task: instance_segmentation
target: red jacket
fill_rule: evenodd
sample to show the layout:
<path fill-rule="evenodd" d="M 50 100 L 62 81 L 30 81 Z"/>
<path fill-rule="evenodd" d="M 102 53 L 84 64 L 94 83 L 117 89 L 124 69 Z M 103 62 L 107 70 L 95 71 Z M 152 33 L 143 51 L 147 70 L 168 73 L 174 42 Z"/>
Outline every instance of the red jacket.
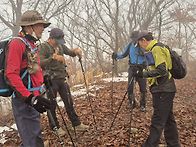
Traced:
<path fill-rule="evenodd" d="M 27 67 L 27 59 L 23 59 L 24 53 L 26 48 L 26 44 L 19 39 L 15 38 L 9 43 L 7 55 L 6 60 L 5 71 L 5 75 L 7 79 L 10 86 L 24 99 L 28 97 L 31 93 L 24 85 L 20 76 L 20 74 L 21 70 Z M 42 85 L 43 81 L 43 75 L 41 67 L 39 65 L 39 70 L 35 73 L 30 75 L 31 80 L 32 84 L 32 87 L 38 87 Z M 36 47 L 35 42 L 29 41 L 28 41 L 33 48 L 35 48 Z M 37 91 L 33 91 L 34 95 L 39 95 L 39 92 Z M 40 65 L 40 60 L 38 56 L 38 62 Z"/>

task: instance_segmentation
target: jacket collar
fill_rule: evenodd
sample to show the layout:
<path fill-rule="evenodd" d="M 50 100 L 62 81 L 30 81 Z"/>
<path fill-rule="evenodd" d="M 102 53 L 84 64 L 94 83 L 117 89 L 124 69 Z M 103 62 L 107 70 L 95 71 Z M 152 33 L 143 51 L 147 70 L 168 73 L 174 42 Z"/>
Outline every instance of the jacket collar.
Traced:
<path fill-rule="evenodd" d="M 152 40 L 148 45 L 146 48 L 146 51 L 151 51 L 153 47 L 158 41 L 156 40 Z"/>

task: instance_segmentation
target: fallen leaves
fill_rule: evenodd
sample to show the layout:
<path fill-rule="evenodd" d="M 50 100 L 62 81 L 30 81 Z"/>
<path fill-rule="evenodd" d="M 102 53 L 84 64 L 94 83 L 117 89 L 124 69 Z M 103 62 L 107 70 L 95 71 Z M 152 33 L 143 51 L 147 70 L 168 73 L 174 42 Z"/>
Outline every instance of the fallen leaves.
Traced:
<path fill-rule="evenodd" d="M 86 98 L 74 98 L 75 108 L 81 120 L 84 124 L 88 124 L 90 128 L 88 132 L 76 132 L 75 135 L 73 131 L 71 134 L 75 142 L 78 147 L 92 147 L 96 146 L 103 147 L 115 147 L 124 146 L 128 145 L 129 137 L 130 135 L 130 147 L 139 147 L 144 142 L 148 135 L 152 112 L 152 107 L 151 96 L 148 92 L 147 105 L 147 113 L 140 112 L 139 108 L 134 109 L 133 114 L 130 121 L 130 112 L 127 106 L 128 102 L 127 97 L 122 105 L 113 125 L 110 132 L 109 129 L 113 119 L 126 91 L 127 83 L 125 82 L 119 82 L 114 84 L 113 95 L 113 109 L 111 108 L 112 104 L 111 91 L 111 83 L 105 83 L 103 88 L 96 91 L 91 91 L 92 95 L 90 97 L 92 102 L 92 106 L 96 120 L 97 126 L 97 131 L 96 131 L 91 109 L 88 102 Z M 174 103 L 174 112 L 176 120 L 178 127 L 180 140 L 183 147 L 192 147 L 196 146 L 196 103 L 196 79 L 193 77 L 188 77 L 184 79 L 176 81 L 178 91 L 175 98 Z M 44 140 L 47 140 L 51 146 L 60 146 L 58 141 L 58 137 L 51 131 L 48 125 L 48 121 L 46 116 L 42 114 L 41 124 L 42 124 Z M 7 147 L 12 145 L 16 146 L 20 144 L 20 140 L 16 131 L 12 131 L 10 132 L 6 132 L 6 136 L 7 142 L 2 146 Z M 64 138 L 62 138 L 66 146 L 72 146 L 70 138 L 67 134 Z M 70 125 L 70 123 L 68 119 L 64 108 L 61 108 L 66 123 Z M 61 125 L 64 126 L 61 117 L 58 112 L 58 119 Z M 136 96 L 139 101 L 139 95 L 138 88 L 137 89 Z M 164 138 L 163 136 L 160 143 L 164 146 Z M 132 128 L 130 132 L 130 127 Z M 99 86 L 99 83 L 96 84 Z"/>

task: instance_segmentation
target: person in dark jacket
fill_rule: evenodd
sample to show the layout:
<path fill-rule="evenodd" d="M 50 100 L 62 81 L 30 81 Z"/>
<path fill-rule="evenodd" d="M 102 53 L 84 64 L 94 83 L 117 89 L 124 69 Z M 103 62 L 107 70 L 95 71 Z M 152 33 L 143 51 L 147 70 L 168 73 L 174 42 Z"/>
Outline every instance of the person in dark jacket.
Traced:
<path fill-rule="evenodd" d="M 76 48 L 72 50 L 68 49 L 65 45 L 64 34 L 62 30 L 58 28 L 54 28 L 50 31 L 49 38 L 49 39 L 40 46 L 41 50 L 40 53 L 41 61 L 41 65 L 44 71 L 50 75 L 52 83 L 51 88 L 52 86 L 52 91 L 53 92 L 49 91 L 49 96 L 51 100 L 52 104 L 51 111 L 57 127 L 58 127 L 58 131 L 59 135 L 64 136 L 65 132 L 59 125 L 59 123 L 56 116 L 56 112 L 55 112 L 57 104 L 56 105 L 56 100 L 57 92 L 59 93 L 61 98 L 64 103 L 65 108 L 73 127 L 77 130 L 84 131 L 88 130 L 89 126 L 85 125 L 84 124 L 80 122 L 79 118 L 75 111 L 73 106 L 73 102 L 70 90 L 70 88 L 67 82 L 67 77 L 66 64 L 64 56 L 64 54 L 67 55 L 74 57 L 77 56 L 80 58 L 82 57 L 82 53 L 81 49 L 77 48 Z M 53 128 L 52 124 L 50 123 L 50 127 Z M 49 122 L 52 122 L 50 120 L 49 118 Z"/>
<path fill-rule="evenodd" d="M 13 113 L 18 130 L 20 137 L 22 141 L 22 147 L 45 147 L 41 136 L 40 117 L 40 113 L 44 112 L 48 109 L 50 109 L 50 101 L 42 96 L 40 92 L 43 82 L 43 76 L 40 64 L 38 49 L 35 44 L 41 37 L 45 27 L 49 27 L 50 23 L 44 20 L 41 15 L 37 11 L 33 10 L 28 10 L 22 14 L 21 19 L 18 24 L 23 29 L 19 33 L 18 37 L 11 40 L 8 46 L 7 57 L 6 55 L 5 75 L 8 82 L 14 91 L 12 98 L 12 105 Z M 33 87 L 34 91 L 31 91 Z M 23 74 L 24 78 L 21 77 Z"/>
<path fill-rule="evenodd" d="M 121 59 L 126 57 L 129 56 L 129 60 L 128 79 L 128 98 L 132 109 L 136 107 L 136 102 L 134 92 L 133 93 L 134 87 L 134 81 L 135 80 L 138 82 L 140 90 L 141 95 L 140 96 L 140 110 L 143 112 L 147 111 L 146 110 L 146 92 L 147 94 L 146 85 L 146 79 L 138 77 L 135 77 L 133 76 L 133 72 L 138 69 L 139 69 L 143 70 L 145 67 L 145 61 L 144 54 L 141 48 L 137 47 L 136 46 L 136 39 L 139 32 L 140 31 L 133 31 L 130 38 L 131 38 L 131 41 L 121 52 L 115 53 L 114 52 L 112 58 L 116 60 L 117 59 Z M 134 79 L 133 81 L 133 77 Z"/>
<path fill-rule="evenodd" d="M 178 134 L 177 127 L 174 116 L 173 111 L 173 101 L 175 96 L 176 90 L 176 88 L 174 80 L 172 77 L 171 73 L 169 71 L 172 67 L 171 56 L 169 51 L 166 47 L 155 45 L 157 44 L 157 40 L 155 40 L 150 32 L 146 31 L 141 31 L 138 36 L 137 40 L 140 47 L 146 50 L 147 54 L 151 53 L 151 58 L 153 58 L 149 61 L 154 61 L 154 63 L 151 62 L 150 66 L 149 66 L 148 70 L 144 71 L 139 70 L 134 73 L 135 77 L 141 77 L 148 78 L 150 87 L 150 91 L 152 95 L 154 112 L 152 117 L 150 129 L 150 133 L 147 139 L 143 145 L 141 146 L 144 147 L 157 147 L 159 143 L 162 132 L 164 131 L 164 134 L 166 142 L 168 147 L 180 147 L 179 139 Z"/>

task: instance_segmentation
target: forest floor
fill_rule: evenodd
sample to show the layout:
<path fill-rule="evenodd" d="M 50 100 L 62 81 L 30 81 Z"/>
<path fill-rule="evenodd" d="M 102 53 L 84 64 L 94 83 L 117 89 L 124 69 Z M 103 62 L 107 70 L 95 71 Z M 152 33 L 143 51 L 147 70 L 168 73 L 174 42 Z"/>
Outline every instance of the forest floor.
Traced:
<path fill-rule="evenodd" d="M 94 112 L 92 112 L 88 99 L 83 95 L 74 98 L 74 105 L 78 115 L 82 122 L 90 126 L 89 130 L 86 132 L 70 132 L 76 146 L 81 147 L 110 147 L 114 146 L 116 147 L 120 146 L 125 147 L 130 143 L 130 147 L 140 147 L 147 137 L 149 133 L 149 128 L 153 109 L 152 108 L 152 102 L 151 95 L 148 91 L 147 102 L 147 112 L 142 112 L 139 110 L 139 106 L 133 110 L 132 115 L 128 106 L 128 101 L 126 97 L 115 120 L 112 128 L 109 130 L 110 127 L 115 114 L 121 103 L 126 91 L 127 83 L 122 81 L 113 83 L 113 99 L 112 96 L 112 89 L 111 91 L 112 83 L 110 82 L 105 82 L 101 80 L 95 84 L 94 89 L 91 89 L 89 93 L 89 98 L 90 98 L 92 107 Z M 174 113 L 178 128 L 181 145 L 183 147 L 196 147 L 196 80 L 196 76 L 188 76 L 181 80 L 176 80 L 177 92 L 174 101 Z M 56 135 L 51 131 L 48 125 L 47 117 L 44 113 L 41 117 L 41 123 L 43 134 L 44 141 L 47 141 L 50 147 L 59 147 L 61 146 Z M 13 147 L 17 146 L 21 143 L 20 139 L 16 130 L 11 130 L 3 132 L 0 137 L 4 137 L 6 140 L 4 144 L 0 144 L 0 146 L 7 147 Z M 0 117 L 0 126 L 6 125 L 11 126 L 14 122 L 12 115 L 11 114 L 4 118 Z M 61 138 L 64 142 L 65 146 L 72 146 L 71 138 L 66 134 L 65 136 Z M 70 127 L 70 123 L 67 118 L 67 114 L 63 108 L 60 109 L 66 122 Z M 63 122 L 60 114 L 58 112 L 58 118 L 62 127 L 65 128 L 65 126 Z M 139 102 L 139 97 L 138 86 L 136 86 L 135 94 Z M 160 143 L 164 147 L 164 137 L 162 137 Z M 102 88 L 95 90 L 95 88 L 101 86 Z M 93 114 L 96 121 L 96 126 L 93 118 Z M 130 118 L 132 119 L 130 124 Z M 113 107 L 112 104 L 112 99 L 113 101 Z M 130 132 L 130 128 L 132 128 Z"/>

